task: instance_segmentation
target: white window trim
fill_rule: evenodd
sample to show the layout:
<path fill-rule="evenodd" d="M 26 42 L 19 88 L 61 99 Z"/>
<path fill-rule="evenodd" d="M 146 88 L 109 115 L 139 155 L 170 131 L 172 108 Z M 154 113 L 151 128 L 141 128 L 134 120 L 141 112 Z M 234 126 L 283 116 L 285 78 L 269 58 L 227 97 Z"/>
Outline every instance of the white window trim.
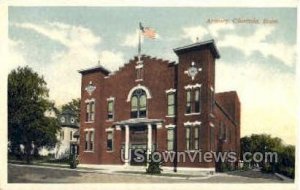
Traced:
<path fill-rule="evenodd" d="M 210 87 L 210 90 L 213 91 L 214 91 L 214 89 L 211 85 Z"/>
<path fill-rule="evenodd" d="M 156 125 L 157 129 L 163 128 L 162 127 L 162 123 L 157 123 Z"/>
<path fill-rule="evenodd" d="M 209 122 L 210 127 L 215 127 L 215 125 L 211 122 Z"/>
<path fill-rule="evenodd" d="M 137 69 L 143 68 L 143 64 L 139 64 L 134 67 Z"/>
<path fill-rule="evenodd" d="M 213 118 L 215 118 L 215 115 L 212 113 L 210 113 L 209 116 Z"/>
<path fill-rule="evenodd" d="M 193 85 L 189 84 L 184 87 L 185 90 L 199 88 L 201 88 L 202 84 L 197 83 Z"/>
<path fill-rule="evenodd" d="M 202 113 L 200 112 L 194 112 L 192 113 L 186 113 L 183 115 L 187 116 L 200 115 Z"/>
<path fill-rule="evenodd" d="M 176 116 L 174 115 L 167 115 L 164 117 L 170 118 L 174 118 Z"/>
<path fill-rule="evenodd" d="M 117 125 L 115 126 L 116 130 L 121 130 L 121 126 L 119 125 Z"/>
<path fill-rule="evenodd" d="M 175 93 L 176 91 L 176 89 L 172 88 L 169 89 L 165 91 L 167 94 L 171 93 Z"/>
<path fill-rule="evenodd" d="M 130 90 L 128 94 L 127 99 L 126 101 L 129 102 L 131 101 L 131 98 L 134 91 L 138 89 L 141 89 L 145 91 L 147 98 L 147 99 L 151 99 L 152 97 L 150 92 L 148 88 L 142 85 L 138 84 L 138 85 L 134 87 Z"/>
<path fill-rule="evenodd" d="M 91 98 L 93 99 L 87 99 L 86 98 L 85 103 L 95 102 L 95 98 Z"/>
<path fill-rule="evenodd" d="M 109 96 L 111 97 L 107 98 L 107 101 L 114 101 L 115 99 L 115 97 Z"/>
<path fill-rule="evenodd" d="M 84 129 L 84 131 L 95 131 L 95 129 L 93 128 L 88 128 Z"/>
<path fill-rule="evenodd" d="M 135 82 L 139 82 L 144 80 L 143 79 L 136 79 Z"/>
<path fill-rule="evenodd" d="M 184 122 L 184 126 L 186 127 L 193 126 L 200 126 L 201 124 L 201 122 L 200 121 L 196 121 L 192 122 L 188 121 L 186 122 Z"/>
<path fill-rule="evenodd" d="M 113 132 L 115 130 L 112 128 L 106 128 L 105 131 L 108 132 Z"/>
<path fill-rule="evenodd" d="M 165 128 L 169 129 L 173 129 L 177 126 L 173 124 L 169 124 L 164 126 L 166 127 Z"/>

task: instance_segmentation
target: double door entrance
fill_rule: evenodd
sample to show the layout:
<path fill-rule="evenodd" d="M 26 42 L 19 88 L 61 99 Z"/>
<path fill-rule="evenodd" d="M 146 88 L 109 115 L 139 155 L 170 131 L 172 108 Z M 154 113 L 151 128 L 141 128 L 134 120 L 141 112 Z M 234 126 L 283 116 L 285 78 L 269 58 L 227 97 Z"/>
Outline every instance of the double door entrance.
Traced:
<path fill-rule="evenodd" d="M 146 165 L 147 155 L 147 143 L 148 141 L 147 136 L 148 132 L 146 126 L 135 126 L 130 128 L 130 154 L 131 158 L 130 159 L 130 164 L 133 165 Z"/>

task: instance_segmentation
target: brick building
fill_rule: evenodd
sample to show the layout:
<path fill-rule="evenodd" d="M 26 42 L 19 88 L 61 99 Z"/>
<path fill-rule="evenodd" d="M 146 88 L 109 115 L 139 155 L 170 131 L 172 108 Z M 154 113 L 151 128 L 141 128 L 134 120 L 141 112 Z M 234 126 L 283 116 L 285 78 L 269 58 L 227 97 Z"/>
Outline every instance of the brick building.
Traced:
<path fill-rule="evenodd" d="M 92 68 L 79 71 L 82 75 L 80 134 L 80 155 L 81 163 L 90 164 L 123 165 L 131 165 L 135 164 L 130 158 L 133 150 L 138 148 L 144 150 L 146 155 L 153 151 L 164 152 L 193 152 L 201 150 L 203 152 L 214 152 L 235 151 L 239 156 L 240 144 L 240 103 L 236 91 L 215 93 L 215 62 L 220 56 L 213 40 L 209 41 L 200 42 L 174 49 L 179 59 L 178 63 L 142 55 L 131 60 L 116 72 L 111 72 L 100 65 Z M 173 162 L 166 162 L 162 164 L 167 167 L 185 168 L 214 171 L 218 164 L 214 162 L 181 162 L 176 158 Z"/>

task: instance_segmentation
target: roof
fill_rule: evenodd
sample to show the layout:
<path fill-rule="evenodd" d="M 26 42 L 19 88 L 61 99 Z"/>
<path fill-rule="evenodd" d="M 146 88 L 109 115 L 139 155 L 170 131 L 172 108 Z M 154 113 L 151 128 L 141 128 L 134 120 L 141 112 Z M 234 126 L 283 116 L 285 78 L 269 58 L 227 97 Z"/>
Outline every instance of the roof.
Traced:
<path fill-rule="evenodd" d="M 188 45 L 181 47 L 173 49 L 174 52 L 178 55 L 185 53 L 192 50 L 198 50 L 206 46 L 208 46 L 212 52 L 212 53 L 215 57 L 216 58 L 220 58 L 220 55 L 218 50 L 213 39 L 211 40 L 201 42 L 197 42 L 193 44 Z"/>
<path fill-rule="evenodd" d="M 88 73 L 100 71 L 107 75 L 110 73 L 111 73 L 111 71 L 100 65 L 97 66 L 81 70 L 77 71 L 82 74 L 86 74 Z"/>
<path fill-rule="evenodd" d="M 61 114 L 62 115 L 66 114 L 71 115 L 76 115 L 76 113 L 70 109 L 66 108 L 68 109 L 63 110 Z"/>

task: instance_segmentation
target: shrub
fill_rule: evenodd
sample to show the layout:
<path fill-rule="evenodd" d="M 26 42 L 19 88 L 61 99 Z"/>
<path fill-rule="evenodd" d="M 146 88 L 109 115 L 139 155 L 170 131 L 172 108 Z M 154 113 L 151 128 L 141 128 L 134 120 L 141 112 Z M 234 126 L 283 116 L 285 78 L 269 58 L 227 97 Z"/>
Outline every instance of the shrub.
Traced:
<path fill-rule="evenodd" d="M 149 174 L 161 174 L 162 169 L 161 168 L 161 162 L 156 160 L 157 159 L 153 159 L 152 155 L 150 155 L 150 162 L 148 164 L 148 168 L 146 169 L 146 173 Z"/>
<path fill-rule="evenodd" d="M 273 171 L 274 171 L 272 166 L 268 164 L 264 164 L 266 165 L 263 165 L 261 171 L 265 173 L 273 173 Z"/>
<path fill-rule="evenodd" d="M 235 168 L 233 164 L 234 163 L 228 162 L 222 162 L 220 165 L 220 172 L 224 172 L 231 171 L 235 170 Z"/>

